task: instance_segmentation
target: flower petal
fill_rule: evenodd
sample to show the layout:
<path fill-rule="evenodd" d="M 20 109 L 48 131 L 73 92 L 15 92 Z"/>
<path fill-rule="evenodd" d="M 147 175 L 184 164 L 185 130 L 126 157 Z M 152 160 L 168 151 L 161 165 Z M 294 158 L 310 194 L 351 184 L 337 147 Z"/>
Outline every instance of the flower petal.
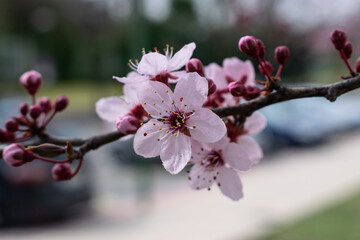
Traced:
<path fill-rule="evenodd" d="M 212 63 L 207 66 L 206 66 L 204 70 L 206 78 L 213 80 L 216 86 L 217 90 L 220 90 L 227 89 L 228 83 L 225 77 L 225 75 L 224 71 L 222 67 L 215 63 Z"/>
<path fill-rule="evenodd" d="M 224 59 L 223 64 L 225 75 L 230 77 L 235 81 L 241 80 L 243 76 L 247 76 L 247 80 L 245 84 L 245 85 L 250 86 L 248 85 L 254 86 L 255 84 L 255 72 L 254 68 L 252 64 L 249 60 L 243 61 L 242 61 L 236 57 L 231 57 L 233 58 L 228 58 Z"/>
<path fill-rule="evenodd" d="M 226 167 L 222 167 L 219 171 L 219 175 L 217 176 L 217 180 L 216 180 L 220 189 L 223 194 L 235 201 L 236 201 L 242 198 L 243 196 L 242 188 L 242 184 L 238 175 L 235 171 L 231 169 Z"/>
<path fill-rule="evenodd" d="M 180 78 L 175 88 L 174 93 L 174 99 L 177 107 L 182 111 L 189 110 L 189 107 L 201 107 L 205 101 L 207 97 L 208 91 L 208 85 L 207 80 L 203 77 L 196 73 L 188 73 L 185 78 Z"/>
<path fill-rule="evenodd" d="M 242 146 L 245 151 L 246 151 L 249 158 L 252 162 L 253 164 L 257 164 L 263 157 L 263 152 L 261 148 L 257 142 L 253 139 L 251 137 L 245 136 L 241 136 L 237 139 L 237 143 Z"/>
<path fill-rule="evenodd" d="M 262 114 L 258 112 L 254 112 L 252 115 L 247 118 L 244 125 L 244 129 L 246 130 L 248 135 L 251 135 L 256 134 L 263 130 L 265 128 L 266 124 L 266 119 Z"/>
<path fill-rule="evenodd" d="M 242 171 L 246 171 L 250 169 L 253 164 L 253 163 L 249 157 L 246 150 L 244 145 L 236 143 L 230 143 L 227 147 L 226 151 L 223 152 L 223 155 L 224 161 L 234 168 Z"/>
<path fill-rule="evenodd" d="M 173 98 L 173 93 L 169 87 L 164 84 L 160 82 L 152 81 L 142 84 L 137 90 L 137 95 L 140 102 L 143 107 L 152 117 L 157 118 L 161 118 L 168 115 L 168 114 L 171 109 Z"/>
<path fill-rule="evenodd" d="M 195 43 L 192 42 L 192 43 L 187 44 L 182 48 L 169 60 L 168 64 L 167 71 L 170 72 L 177 70 L 184 66 L 190 59 L 192 55 L 194 50 L 196 47 Z"/>
<path fill-rule="evenodd" d="M 197 190 L 198 190 L 211 187 L 214 182 L 215 182 L 214 178 L 217 174 L 213 171 L 208 171 L 204 166 L 199 163 L 193 165 L 189 173 L 189 184 L 192 189 Z"/>
<path fill-rule="evenodd" d="M 149 80 L 149 77 L 147 76 L 143 76 L 133 71 L 126 76 L 128 77 L 121 77 L 113 76 L 113 78 L 121 83 L 127 84 L 128 82 L 129 84 L 136 83 L 140 83 Z"/>
<path fill-rule="evenodd" d="M 163 55 L 159 53 L 155 52 L 150 52 L 152 53 L 145 54 L 142 58 L 138 65 L 137 71 L 141 74 L 147 75 L 154 76 L 158 74 L 163 71 L 166 71 L 167 69 L 168 62 L 167 58 Z"/>
<path fill-rule="evenodd" d="M 224 123 L 221 118 L 220 118 L 214 113 L 210 110 L 205 108 L 196 110 L 194 114 L 190 116 L 186 123 L 189 127 L 195 126 L 195 128 L 189 129 L 191 135 L 195 140 L 207 143 L 215 142 L 220 140 L 221 138 L 225 136 L 226 132 L 226 128 Z"/>
<path fill-rule="evenodd" d="M 139 128 L 135 135 L 134 142 L 134 149 L 137 154 L 142 156 L 148 158 L 154 157 L 160 155 L 161 147 L 163 143 L 163 141 L 158 141 L 158 139 L 162 139 L 162 138 L 166 133 L 164 130 L 160 131 L 158 127 L 162 125 L 162 123 L 156 120 L 152 119 Z"/>
<path fill-rule="evenodd" d="M 172 79 L 170 78 L 168 79 L 169 83 L 177 83 L 180 78 L 183 78 L 187 76 L 185 75 L 189 74 L 184 70 L 180 71 L 171 72 L 171 75 L 177 77 L 177 79 Z"/>
<path fill-rule="evenodd" d="M 192 139 L 191 144 L 191 148 L 192 152 L 191 161 L 193 163 L 201 162 L 204 158 L 211 150 L 208 146 L 207 144 L 204 144 L 200 142 L 196 141 Z"/>
<path fill-rule="evenodd" d="M 128 102 L 132 104 L 133 105 L 139 104 L 140 102 L 137 95 L 138 87 L 140 85 L 136 84 L 132 84 L 128 83 L 130 84 L 124 84 L 123 89 L 124 96 Z"/>
<path fill-rule="evenodd" d="M 190 138 L 183 134 L 180 134 L 176 136 L 172 135 L 174 134 L 169 134 L 166 140 L 163 144 L 161 150 L 160 155 L 163 165 L 166 170 L 172 174 L 176 174 L 180 172 L 186 165 L 189 161 L 191 157 L 191 143 Z"/>
<path fill-rule="evenodd" d="M 119 97 L 109 97 L 105 98 L 102 98 L 96 102 L 96 112 L 98 116 L 102 119 L 107 121 L 112 122 L 116 120 L 117 116 L 122 115 L 129 112 L 131 109 L 131 105 L 127 103 L 122 99 Z"/>

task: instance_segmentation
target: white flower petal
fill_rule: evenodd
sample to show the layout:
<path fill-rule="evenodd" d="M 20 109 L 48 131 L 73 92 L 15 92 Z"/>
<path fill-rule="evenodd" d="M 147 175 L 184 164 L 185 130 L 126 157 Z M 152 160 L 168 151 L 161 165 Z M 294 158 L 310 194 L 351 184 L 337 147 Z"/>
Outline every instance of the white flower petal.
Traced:
<path fill-rule="evenodd" d="M 180 134 L 176 136 L 170 133 L 166 140 L 163 144 L 161 148 L 160 157 L 163 163 L 165 169 L 172 174 L 176 174 L 180 172 L 186 165 L 189 161 L 191 157 L 191 143 L 190 138 L 183 134 Z"/>
<path fill-rule="evenodd" d="M 202 108 L 194 111 L 196 112 L 185 122 L 190 127 L 196 126 L 192 129 L 189 129 L 191 135 L 195 140 L 207 143 L 215 142 L 220 140 L 221 138 L 225 136 L 226 132 L 226 128 L 224 123 L 220 117 L 219 117 L 209 109 Z"/>
<path fill-rule="evenodd" d="M 128 76 L 126 77 L 121 77 L 113 76 L 113 80 L 114 79 L 120 82 L 121 83 L 126 84 L 130 83 L 129 84 L 137 83 L 138 84 L 146 81 L 149 80 L 149 77 L 140 75 L 136 73 L 132 74 L 128 74 Z"/>
<path fill-rule="evenodd" d="M 192 139 L 191 144 L 191 148 L 192 152 L 191 161 L 193 163 L 201 162 L 204 158 L 211 150 L 208 146 L 207 144 L 204 144 L 195 140 Z"/>
<path fill-rule="evenodd" d="M 243 145 L 238 143 L 230 143 L 227 147 L 226 151 L 223 152 L 223 155 L 224 161 L 234 168 L 242 171 L 246 171 L 250 169 L 253 164 L 253 163 L 249 157 L 246 150 L 245 149 L 246 146 Z"/>
<path fill-rule="evenodd" d="M 162 72 L 167 70 L 167 66 L 168 62 L 167 58 L 163 55 L 159 53 L 155 52 L 150 52 L 152 53 L 144 54 L 142 58 L 138 65 L 137 71 L 141 74 L 147 75 L 154 76 Z"/>
<path fill-rule="evenodd" d="M 207 80 L 196 73 L 188 73 L 185 78 L 180 78 L 175 88 L 174 93 L 175 102 L 177 107 L 182 111 L 189 111 L 189 106 L 196 107 L 201 107 L 205 101 L 207 97 L 208 91 L 208 85 Z"/>
<path fill-rule="evenodd" d="M 194 44 L 193 42 L 186 45 L 181 49 L 169 60 L 168 64 L 167 71 L 170 72 L 177 70 L 184 66 L 190 59 L 192 55 L 194 50 L 196 47 L 195 42 Z"/>
<path fill-rule="evenodd" d="M 123 89 L 124 96 L 128 102 L 132 104 L 133 105 L 139 104 L 140 102 L 137 95 L 138 87 L 140 85 L 136 84 L 132 84 L 128 83 L 130 84 L 124 84 Z"/>
<path fill-rule="evenodd" d="M 251 135 L 256 134 L 263 130 L 265 128 L 266 124 L 266 119 L 262 114 L 258 112 L 254 112 L 252 115 L 247 118 L 244 125 L 244 129 L 246 130 L 248 135 Z"/>
<path fill-rule="evenodd" d="M 237 143 L 243 147 L 253 164 L 255 164 L 259 162 L 263 157 L 263 152 L 261 148 L 257 142 L 253 139 L 251 137 L 245 136 L 241 136 L 237 139 Z"/>
<path fill-rule="evenodd" d="M 199 190 L 204 188 L 208 188 L 212 186 L 212 185 L 215 181 L 216 177 L 216 172 L 207 170 L 204 165 L 202 165 L 199 163 L 193 165 L 189 173 L 189 184 L 191 188 L 195 190 Z"/>
<path fill-rule="evenodd" d="M 255 84 L 255 72 L 254 68 L 252 64 L 249 60 L 243 61 L 242 61 L 236 57 L 231 57 L 233 58 L 228 58 L 224 59 L 223 64 L 225 75 L 230 77 L 235 81 L 241 80 L 243 76 L 247 77 L 246 85 L 249 86 L 249 85 L 254 86 Z"/>
<path fill-rule="evenodd" d="M 168 79 L 169 83 L 177 83 L 180 78 L 186 77 L 186 76 L 188 73 L 184 70 L 180 71 L 171 72 L 171 75 L 177 77 L 177 79 L 172 79 L 170 78 Z"/>
<path fill-rule="evenodd" d="M 152 119 L 139 128 L 135 135 L 134 142 L 134 149 L 137 154 L 142 156 L 148 158 L 154 157 L 160 155 L 161 147 L 163 143 L 163 141 L 158 141 L 158 139 L 162 139 L 165 134 L 166 134 L 165 130 L 159 130 L 159 127 L 162 126 L 162 123 L 156 120 Z"/>
<path fill-rule="evenodd" d="M 227 89 L 228 85 L 228 83 L 225 77 L 225 74 L 223 69 L 222 68 L 222 67 L 215 63 L 212 63 L 205 67 L 204 71 L 206 78 L 212 79 L 215 84 L 218 91 L 219 90 Z"/>
<path fill-rule="evenodd" d="M 111 122 L 115 121 L 118 116 L 127 113 L 131 110 L 131 105 L 127 103 L 122 99 L 119 97 L 108 97 L 106 98 L 101 98 L 101 99 L 97 101 L 96 106 L 95 105 L 97 115 L 102 119 Z"/>
<path fill-rule="evenodd" d="M 217 180 L 216 180 L 220 189 L 223 194 L 235 201 L 236 201 L 242 198 L 243 196 L 242 188 L 242 184 L 238 175 L 235 171 L 229 168 L 223 167 L 219 170 L 219 175 L 217 176 Z"/>
<path fill-rule="evenodd" d="M 168 116 L 169 112 L 172 108 L 173 94 L 170 88 L 164 84 L 160 82 L 152 81 L 143 84 L 138 88 L 137 95 L 140 103 L 143 107 L 152 117 L 157 118 L 161 118 L 165 116 Z"/>

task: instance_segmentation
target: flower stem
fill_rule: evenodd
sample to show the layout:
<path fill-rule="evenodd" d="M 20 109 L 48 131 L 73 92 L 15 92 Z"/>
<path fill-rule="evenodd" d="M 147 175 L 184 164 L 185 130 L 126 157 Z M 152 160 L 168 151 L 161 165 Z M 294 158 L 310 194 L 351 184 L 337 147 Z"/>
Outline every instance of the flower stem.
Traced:
<path fill-rule="evenodd" d="M 347 56 L 346 58 L 344 51 L 342 50 L 344 49 L 340 50 L 340 53 L 341 57 L 344 61 L 347 67 L 350 72 L 350 73 L 353 77 L 355 74 L 353 70 L 348 61 Z"/>
<path fill-rule="evenodd" d="M 63 160 L 59 160 L 59 161 L 46 158 L 40 156 L 36 156 L 35 155 L 36 159 L 47 162 L 52 163 L 56 163 L 54 164 L 59 163 L 66 163 L 70 161 L 69 159 Z"/>
<path fill-rule="evenodd" d="M 54 111 L 51 115 L 41 127 L 41 128 L 45 128 L 54 117 L 56 115 L 57 111 L 54 110 Z"/>
<path fill-rule="evenodd" d="M 76 174 L 77 176 L 77 174 L 79 171 L 81 167 L 83 162 L 83 158 L 82 157 L 79 161 L 79 163 L 74 173 L 73 173 L 71 178 L 73 178 Z"/>
<path fill-rule="evenodd" d="M 277 78 L 281 76 L 280 75 L 282 71 L 283 67 L 283 65 L 280 65 L 277 72 L 275 77 Z"/>

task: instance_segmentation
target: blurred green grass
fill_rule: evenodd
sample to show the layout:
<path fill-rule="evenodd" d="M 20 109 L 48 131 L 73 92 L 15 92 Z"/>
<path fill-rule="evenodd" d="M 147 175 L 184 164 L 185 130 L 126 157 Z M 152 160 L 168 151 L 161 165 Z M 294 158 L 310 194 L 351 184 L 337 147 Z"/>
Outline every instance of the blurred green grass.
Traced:
<path fill-rule="evenodd" d="M 297 222 L 291 225 L 275 230 L 272 234 L 258 239 L 259 240 L 333 240 L 356 240 L 360 239 L 360 193 L 357 193 L 356 195 L 347 200 L 346 200 L 319 213 Z"/>

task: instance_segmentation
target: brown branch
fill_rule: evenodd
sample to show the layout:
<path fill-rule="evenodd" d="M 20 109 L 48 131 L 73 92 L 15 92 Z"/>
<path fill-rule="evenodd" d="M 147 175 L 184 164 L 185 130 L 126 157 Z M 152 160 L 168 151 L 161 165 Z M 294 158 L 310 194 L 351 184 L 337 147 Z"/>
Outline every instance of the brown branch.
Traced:
<path fill-rule="evenodd" d="M 333 102 L 341 95 L 355 89 L 360 88 L 360 76 L 358 75 L 354 77 L 332 84 L 316 87 L 290 87 L 274 82 L 272 88 L 277 90 L 271 93 L 267 96 L 262 96 L 253 100 L 230 107 L 213 109 L 214 113 L 221 117 L 232 116 L 240 117 L 243 121 L 255 111 L 272 104 L 294 99 L 310 97 L 324 97 Z M 57 137 L 46 134 L 39 135 L 40 141 L 42 143 L 52 143 L 58 145 L 65 146 L 68 140 L 73 146 L 77 146 L 80 148 L 76 151 L 79 158 L 83 157 L 88 152 L 96 149 L 104 145 L 116 141 L 125 135 L 115 131 L 108 133 L 87 138 L 65 138 Z M 2 149 L 0 149 L 0 154 L 2 154 Z"/>

